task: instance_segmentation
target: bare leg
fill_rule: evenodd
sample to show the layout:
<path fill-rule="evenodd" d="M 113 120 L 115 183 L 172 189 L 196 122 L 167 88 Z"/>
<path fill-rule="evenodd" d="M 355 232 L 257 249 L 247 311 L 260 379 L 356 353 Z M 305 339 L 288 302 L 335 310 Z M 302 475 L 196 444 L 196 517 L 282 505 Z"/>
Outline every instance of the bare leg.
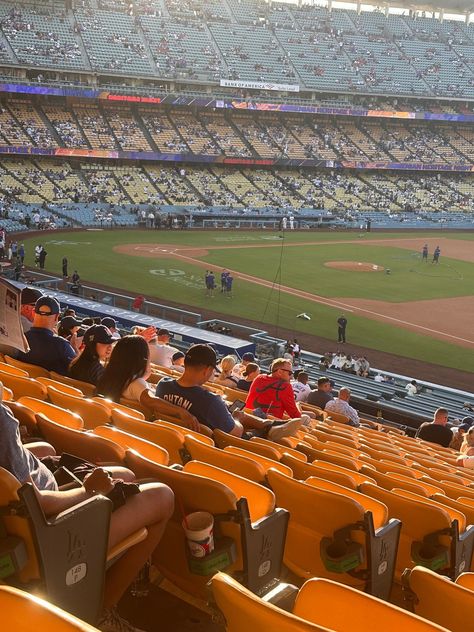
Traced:
<path fill-rule="evenodd" d="M 146 539 L 129 549 L 107 572 L 104 599 L 104 608 L 108 609 L 115 606 L 151 555 L 161 539 L 168 521 L 173 514 L 174 506 L 174 494 L 167 486 L 157 483 L 140 485 L 141 493 L 129 498 L 126 504 L 112 514 L 109 537 L 109 549 L 142 527 L 147 527 L 148 535 Z"/>

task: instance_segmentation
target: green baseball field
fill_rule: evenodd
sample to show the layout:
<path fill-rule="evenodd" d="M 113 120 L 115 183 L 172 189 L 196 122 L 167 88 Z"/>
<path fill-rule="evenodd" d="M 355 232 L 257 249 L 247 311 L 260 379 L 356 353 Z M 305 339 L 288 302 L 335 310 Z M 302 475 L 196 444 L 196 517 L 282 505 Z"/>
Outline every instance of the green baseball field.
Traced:
<path fill-rule="evenodd" d="M 244 318 L 262 326 L 270 324 L 298 333 L 312 334 L 337 341 L 337 317 L 343 312 L 348 320 L 347 338 L 350 343 L 453 368 L 474 372 L 474 233 L 394 233 L 286 232 L 283 238 L 277 231 L 182 231 L 94 230 L 68 233 L 49 233 L 25 240 L 27 265 L 34 266 L 34 246 L 41 242 L 47 251 L 46 270 L 60 277 L 62 257 L 68 257 L 70 274 L 77 268 L 84 285 L 88 282 L 115 287 L 133 295 L 142 294 L 196 309 L 209 309 L 229 320 Z M 231 269 L 234 279 L 232 296 L 220 293 L 220 273 L 223 268 Z M 214 270 L 218 287 L 211 297 L 206 295 L 204 280 L 206 269 Z M 441 249 L 439 263 L 431 262 L 436 245 Z M 428 260 L 422 260 L 422 247 L 428 245 Z M 304 313 L 311 319 L 297 318 Z"/>

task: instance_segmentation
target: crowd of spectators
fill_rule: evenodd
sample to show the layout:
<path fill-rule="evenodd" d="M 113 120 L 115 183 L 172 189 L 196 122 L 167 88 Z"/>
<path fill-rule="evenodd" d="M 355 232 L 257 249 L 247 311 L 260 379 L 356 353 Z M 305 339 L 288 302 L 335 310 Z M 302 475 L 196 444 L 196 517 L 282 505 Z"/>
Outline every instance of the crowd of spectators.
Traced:
<path fill-rule="evenodd" d="M 340 10 L 329 11 L 320 7 L 274 6 L 263 7 L 248 2 L 244 8 L 225 2 L 204 3 L 194 0 L 154 3 L 144 0 L 131 4 L 104 0 L 96 7 L 86 1 L 72 10 L 56 6 L 50 8 L 7 5 L 0 19 L 0 25 L 19 63 L 106 70 L 117 72 L 172 78 L 218 80 L 222 78 L 296 83 L 311 89 L 330 87 L 334 90 L 369 91 L 424 96 L 469 97 L 474 89 L 474 76 L 470 68 L 474 36 L 470 27 L 459 22 L 447 23 L 421 17 L 416 13 L 385 18 L 378 12 L 357 14 Z"/>

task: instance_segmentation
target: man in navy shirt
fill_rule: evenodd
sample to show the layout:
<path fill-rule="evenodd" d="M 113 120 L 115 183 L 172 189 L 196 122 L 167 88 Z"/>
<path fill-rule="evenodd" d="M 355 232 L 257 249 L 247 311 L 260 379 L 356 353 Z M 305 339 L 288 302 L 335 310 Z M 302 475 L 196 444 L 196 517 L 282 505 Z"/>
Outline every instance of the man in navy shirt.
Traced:
<path fill-rule="evenodd" d="M 285 423 L 267 421 L 240 411 L 235 411 L 232 415 L 221 397 L 205 389 L 202 385 L 211 378 L 216 369 L 217 361 L 216 353 L 209 345 L 199 344 L 193 346 L 186 352 L 184 362 L 185 371 L 178 380 L 166 377 L 161 379 L 156 388 L 156 396 L 184 408 L 196 417 L 201 424 L 213 429 L 218 429 L 241 438 L 243 433 L 248 431 L 252 435 L 265 436 L 272 440 L 278 440 L 283 437 L 294 435 L 301 426 L 303 422 L 302 418 L 292 419 Z"/>
<path fill-rule="evenodd" d="M 42 296 L 35 303 L 33 326 L 25 335 L 30 349 L 27 353 L 20 352 L 18 357 L 20 361 L 40 366 L 46 369 L 63 375 L 67 375 L 70 362 L 75 358 L 76 352 L 67 340 L 55 334 L 54 330 L 58 321 L 60 310 L 60 305 L 54 297 L 48 296 Z"/>
<path fill-rule="evenodd" d="M 215 351 L 208 345 L 198 344 L 193 346 L 187 351 L 184 362 L 185 370 L 182 376 L 176 380 L 172 378 L 164 378 L 157 384 L 156 395 L 165 400 L 184 408 L 198 419 L 200 423 L 212 429 L 218 429 L 238 437 L 242 436 L 243 428 L 239 421 L 234 419 L 221 397 L 205 389 L 201 386 L 210 379 L 216 370 L 217 358 Z"/>

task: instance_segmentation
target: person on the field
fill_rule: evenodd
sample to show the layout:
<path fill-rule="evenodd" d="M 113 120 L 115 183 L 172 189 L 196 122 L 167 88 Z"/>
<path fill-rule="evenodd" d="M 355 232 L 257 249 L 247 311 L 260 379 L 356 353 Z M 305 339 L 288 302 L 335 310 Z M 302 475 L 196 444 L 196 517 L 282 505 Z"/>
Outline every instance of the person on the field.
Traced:
<path fill-rule="evenodd" d="M 435 248 L 433 255 L 432 263 L 434 263 L 438 264 L 439 262 L 440 255 L 441 251 L 439 245 Z"/>
<path fill-rule="evenodd" d="M 424 244 L 422 251 L 422 261 L 427 263 L 428 259 L 428 244 Z"/>
<path fill-rule="evenodd" d="M 338 326 L 338 342 L 341 343 L 346 343 L 346 332 L 347 322 L 348 322 L 344 314 L 343 314 L 338 318 L 337 322 Z"/>

